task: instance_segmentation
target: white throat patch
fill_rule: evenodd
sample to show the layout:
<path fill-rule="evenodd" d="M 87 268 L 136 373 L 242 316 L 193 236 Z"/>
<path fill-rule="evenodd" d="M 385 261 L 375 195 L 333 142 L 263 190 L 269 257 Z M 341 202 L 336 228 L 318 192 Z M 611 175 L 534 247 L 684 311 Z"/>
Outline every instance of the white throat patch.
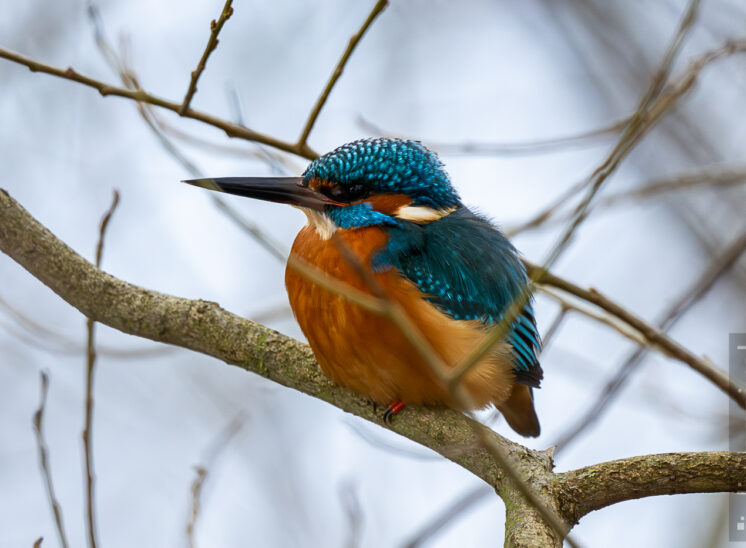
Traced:
<path fill-rule="evenodd" d="M 300 207 L 300 209 L 307 215 L 308 225 L 314 228 L 319 236 L 324 240 L 329 240 L 337 229 L 336 226 L 329 216 L 324 213 L 304 207 Z"/>

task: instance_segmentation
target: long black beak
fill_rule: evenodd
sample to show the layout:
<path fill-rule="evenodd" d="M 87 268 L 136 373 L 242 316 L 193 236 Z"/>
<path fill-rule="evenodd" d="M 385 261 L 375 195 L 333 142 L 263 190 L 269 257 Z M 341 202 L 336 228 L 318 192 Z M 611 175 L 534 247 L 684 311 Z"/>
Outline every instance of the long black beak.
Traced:
<path fill-rule="evenodd" d="M 309 208 L 322 211 L 326 205 L 345 205 L 307 187 L 302 185 L 303 177 L 225 177 L 223 178 L 209 178 L 186 180 L 181 182 L 208 189 L 251 198 Z"/>

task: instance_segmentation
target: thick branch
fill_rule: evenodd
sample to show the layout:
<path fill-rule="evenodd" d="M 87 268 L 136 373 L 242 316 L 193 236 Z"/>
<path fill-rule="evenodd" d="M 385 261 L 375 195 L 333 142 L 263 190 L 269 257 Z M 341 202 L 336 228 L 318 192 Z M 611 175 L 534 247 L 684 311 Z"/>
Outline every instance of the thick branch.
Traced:
<path fill-rule="evenodd" d="M 124 332 L 204 353 L 325 401 L 372 422 L 381 424 L 381 420 L 366 400 L 326 379 L 318 368 L 308 346 L 222 309 L 215 303 L 191 300 L 165 295 L 129 284 L 101 271 L 74 252 L 34 219 L 5 192 L 0 190 L 0 249 L 88 317 Z M 746 454 L 715 453 L 652 455 L 604 463 L 561 474 L 552 474 L 551 452 L 534 451 L 501 437 L 485 427 L 478 427 L 481 444 L 477 442 L 469 418 L 452 410 L 419 408 L 400 415 L 391 429 L 461 465 L 494 487 L 509 507 L 505 540 L 512 546 L 532 546 L 515 520 L 520 518 L 523 525 L 533 524 L 553 546 L 560 542 L 528 505 L 484 446 L 497 444 L 523 478 L 529 478 L 541 499 L 569 525 L 588 512 L 624 500 L 668 493 L 735 491 L 739 482 L 746 483 Z"/>
<path fill-rule="evenodd" d="M 7 254 L 66 301 L 89 318 L 129 334 L 179 346 L 209 355 L 320 399 L 380 425 L 382 421 L 365 399 L 330 382 L 320 371 L 308 346 L 267 328 L 224 310 L 214 302 L 191 300 L 162 294 L 124 282 L 98 269 L 68 247 L 32 217 L 4 191 L 0 190 L 0 249 Z M 487 451 L 478 446 L 467 418 L 451 409 L 424 409 L 400 414 L 391 429 L 461 465 L 497 489 L 502 485 L 503 474 Z M 542 452 L 531 451 L 484 428 L 484 435 L 505 449 L 508 455 L 522 466 L 527 462 L 542 463 L 543 468 L 550 469 L 549 458 Z"/>
<path fill-rule="evenodd" d="M 50 66 L 0 47 L 0 58 L 4 58 L 25 66 L 35 72 L 43 72 L 66 79 L 72 80 L 96 89 L 103 95 L 115 95 L 158 106 L 179 113 L 181 105 L 152 95 L 140 89 L 118 88 L 79 74 L 70 68 L 65 70 Z M 638 319 L 633 318 L 643 329 L 641 333 L 658 348 L 688 364 L 711 380 L 738 402 L 740 406 L 746 408 L 746 394 L 743 389 L 730 380 L 721 372 L 662 334 Z M 198 120 L 223 130 L 227 135 L 265 144 L 281 150 L 311 159 L 319 156 L 304 143 L 289 143 L 255 132 L 244 127 L 189 108 L 183 116 Z M 725 46 L 704 55 L 696 61 L 679 84 L 677 93 L 669 93 L 670 96 L 678 96 L 691 86 L 699 71 L 706 64 L 714 60 L 746 49 L 746 40 L 730 42 Z M 599 303 L 599 295 L 592 291 L 585 291 L 558 277 L 549 275 L 553 280 L 557 281 L 560 285 L 543 280 L 544 285 L 553 285 L 561 289 L 567 289 L 560 286 L 571 287 L 579 291 L 569 291 L 582 299 L 602 307 L 624 321 L 628 320 L 626 312 L 614 303 L 608 303 L 622 310 L 623 315 L 616 314 L 612 309 Z M 531 265 L 530 269 L 537 271 L 538 267 Z M 637 328 L 635 322 L 627 322 Z M 670 97 L 664 103 L 670 103 Z"/>
<path fill-rule="evenodd" d="M 588 513 L 619 502 L 651 496 L 694 493 L 732 492 L 743 491 L 746 484 L 746 453 L 724 452 L 674 453 L 640 456 L 606 462 L 555 475 L 555 495 L 559 500 L 563 515 L 573 524 Z"/>

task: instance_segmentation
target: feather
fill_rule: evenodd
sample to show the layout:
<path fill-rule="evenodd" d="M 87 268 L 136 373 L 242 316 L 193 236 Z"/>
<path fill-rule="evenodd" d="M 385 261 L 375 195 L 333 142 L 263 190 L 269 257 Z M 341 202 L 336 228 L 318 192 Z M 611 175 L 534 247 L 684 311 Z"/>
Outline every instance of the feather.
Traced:
<path fill-rule="evenodd" d="M 374 259 L 374 267 L 380 271 L 395 268 L 427 295 L 429 300 L 443 312 L 455 320 L 480 320 L 485 327 L 496 325 L 527 283 L 527 277 L 515 249 L 505 236 L 487 220 L 464 207 L 459 207 L 456 211 L 434 222 L 423 225 L 404 223 L 387 229 L 390 238 L 388 244 Z M 530 301 L 509 329 L 505 339 L 512 345 L 514 371 L 518 382 L 537 388 L 543 376 L 539 361 L 540 339 Z"/>

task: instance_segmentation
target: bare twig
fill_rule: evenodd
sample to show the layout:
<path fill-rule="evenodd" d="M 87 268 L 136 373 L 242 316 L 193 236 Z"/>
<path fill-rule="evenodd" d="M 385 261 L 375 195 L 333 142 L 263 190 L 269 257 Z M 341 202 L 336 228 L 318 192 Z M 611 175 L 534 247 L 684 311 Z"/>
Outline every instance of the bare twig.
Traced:
<path fill-rule="evenodd" d="M 360 503 L 356 487 L 351 478 L 340 483 L 338 491 L 341 504 L 346 514 L 348 525 L 348 531 L 346 541 L 343 545 L 347 548 L 357 548 L 360 544 L 360 535 L 363 523 L 364 515 Z"/>
<path fill-rule="evenodd" d="M 86 483 L 86 495 L 87 533 L 90 548 L 96 548 L 97 544 L 96 536 L 94 489 L 95 477 L 93 462 L 92 439 L 93 404 L 93 387 L 96 358 L 94 320 L 88 317 L 86 321 L 87 333 L 87 342 L 85 414 L 85 423 L 82 435 L 85 457 Z M 98 268 L 101 262 L 105 233 L 112 215 L 119 202 L 119 193 L 115 190 L 113 194 L 113 199 L 111 205 L 100 222 L 99 235 L 95 256 L 95 263 Z"/>
<path fill-rule="evenodd" d="M 360 421 L 349 418 L 344 421 L 353 433 L 372 447 L 382 450 L 395 455 L 423 461 L 440 460 L 440 456 L 429 451 L 413 449 L 403 444 L 391 442 L 382 435 L 378 435 L 373 429 L 361 425 Z"/>
<path fill-rule="evenodd" d="M 550 343 L 567 317 L 568 307 L 563 303 L 560 309 L 552 323 L 547 329 L 541 339 L 542 341 L 541 350 L 542 354 L 546 351 Z"/>
<path fill-rule="evenodd" d="M 201 498 L 204 484 L 217 459 L 245 424 L 246 416 L 245 412 L 240 412 L 221 430 L 207 448 L 200 465 L 195 466 L 196 476 L 192 483 L 190 491 L 191 495 L 191 501 L 189 517 L 186 527 L 186 534 L 189 547 L 195 548 L 196 544 L 194 535 L 201 508 Z"/>
<path fill-rule="evenodd" d="M 628 123 L 629 117 L 597 129 L 567 136 L 526 142 L 508 143 L 465 142 L 457 143 L 444 142 L 422 139 L 423 144 L 442 155 L 451 155 L 490 156 L 497 155 L 506 156 L 525 155 L 552 152 L 575 147 L 591 145 L 603 137 L 610 137 L 620 132 Z M 358 125 L 370 134 L 395 138 L 413 139 L 415 137 L 399 135 L 384 129 L 368 120 L 362 116 L 358 116 Z"/>
<path fill-rule="evenodd" d="M 692 86 L 700 70 L 708 63 L 722 55 L 715 50 L 704 55 L 692 64 L 689 71 L 672 86 L 668 94 L 661 96 L 664 85 L 669 75 L 673 64 L 697 16 L 700 0 L 690 0 L 685 14 L 673 39 L 667 49 L 662 63 L 646 92 L 642 96 L 637 108 L 622 133 L 617 144 L 607 158 L 593 173 L 588 181 L 589 189 L 574 211 L 571 220 L 544 262 L 544 268 L 550 268 L 567 247 L 574 233 L 587 217 L 591 203 L 606 181 L 622 161 L 642 138 L 678 101 Z"/>
<path fill-rule="evenodd" d="M 0 322 L 0 326 L 24 342 L 47 352 L 55 353 L 76 354 L 87 351 L 86 345 L 49 328 L 28 316 L 13 306 L 0 295 L 0 309 L 11 319 L 13 323 Z M 160 355 L 173 352 L 173 348 L 161 345 L 144 348 L 120 348 L 102 345 L 97 345 L 97 354 L 120 359 Z"/>
<path fill-rule="evenodd" d="M 437 378 L 447 389 L 454 402 L 462 409 L 469 410 L 477 408 L 472 399 L 456 376 L 460 371 L 450 372 L 451 367 L 442 358 L 398 303 L 389 297 L 384 288 L 378 283 L 370 269 L 365 267 L 336 233 L 332 240 L 339 250 L 343 258 L 358 274 L 370 289 L 385 305 L 381 314 L 389 319 L 415 348 Z M 502 471 L 510 480 L 508 489 L 517 491 L 540 516 L 559 538 L 574 548 L 579 546 L 568 533 L 569 529 L 556 512 L 549 508 L 529 484 L 522 473 L 509 458 L 503 447 L 487 434 L 487 428 L 479 423 L 471 410 L 465 413 L 471 419 L 469 423 L 478 441 L 490 454 L 500 466 Z"/>
<path fill-rule="evenodd" d="M 615 330 L 621 335 L 639 345 L 645 346 L 649 345 L 648 340 L 637 330 L 621 319 L 596 305 L 590 304 L 574 296 L 548 285 L 537 285 L 537 289 L 544 294 L 556 301 L 562 307 L 568 311 L 578 312 L 586 317 L 608 326 Z M 543 338 L 542 340 L 542 352 L 545 348 Z"/>
<path fill-rule="evenodd" d="M 502 340 L 510 327 L 529 301 L 533 285 L 541 283 L 547 271 L 566 249 L 576 231 L 588 215 L 590 204 L 604 183 L 634 146 L 693 85 L 698 75 L 705 66 L 712 62 L 746 50 L 746 39 L 731 41 L 698 57 L 684 74 L 669 88 L 668 92 L 656 97 L 651 90 L 663 88 L 659 75 L 667 75 L 676 52 L 681 46 L 683 36 L 692 24 L 698 5 L 698 0 L 692 0 L 679 29 L 664 59 L 664 64 L 645 95 L 641 99 L 640 106 L 623 132 L 616 146 L 604 162 L 594 172 L 588 180 L 589 189 L 574 210 L 570 222 L 548 254 L 541 268 L 535 269 L 529 274 L 531 281 L 517 297 L 488 335 L 477 347 L 450 375 L 449 385 L 458 384 L 468 372 Z M 709 365 L 700 371 L 739 401 L 746 402 L 746 395 L 721 372 Z M 695 359 L 696 365 L 701 365 L 702 361 Z"/>
<path fill-rule="evenodd" d="M 27 67 L 33 72 L 41 72 L 79 83 L 97 90 L 103 96 L 116 96 L 160 107 L 180 114 L 181 104 L 154 95 L 143 90 L 135 90 L 118 87 L 81 74 L 71 68 L 63 69 L 45 64 L 4 48 L 0 48 L 0 57 Z M 197 120 L 222 130 L 228 136 L 268 145 L 280 150 L 301 156 L 308 159 L 315 159 L 319 155 L 306 145 L 301 147 L 294 143 L 282 141 L 217 117 L 194 109 L 190 107 L 182 116 L 186 118 Z"/>
<path fill-rule="evenodd" d="M 43 420 L 47 397 L 49 383 L 47 374 L 41 371 L 41 395 L 39 408 L 35 413 L 33 419 L 34 430 L 36 435 L 40 464 L 47 494 L 54 518 L 61 547 L 66 548 L 69 546 L 65 532 L 61 506 L 55 494 L 51 473 L 48 460 L 48 449 L 45 440 L 43 430 Z M 36 541 L 35 546 L 41 546 L 42 537 Z"/>
<path fill-rule="evenodd" d="M 188 542 L 188 546 L 191 548 L 195 548 L 194 531 L 200 510 L 200 504 L 202 488 L 207 475 L 207 470 L 201 466 L 195 466 L 195 478 L 192 483 L 190 489 L 192 504 L 191 506 L 189 520 L 186 527 L 186 534 Z"/>
<path fill-rule="evenodd" d="M 334 86 L 342 74 L 345 66 L 363 36 L 377 17 L 388 5 L 388 0 L 377 0 L 376 3 L 361 27 L 350 39 L 346 49 L 336 66 L 324 89 L 314 105 L 306 122 L 296 145 L 300 150 L 304 150 L 307 145 L 308 138 L 318 117 Z"/>
<path fill-rule="evenodd" d="M 591 202 L 604 183 L 622 160 L 645 134 L 690 86 L 693 81 L 684 89 L 670 100 L 662 103 L 658 100 L 671 70 L 673 64 L 696 18 L 701 0 L 690 0 L 673 40 L 669 43 L 662 62 L 646 91 L 641 97 L 636 110 L 629 119 L 616 145 L 609 156 L 591 175 L 586 183 L 572 188 L 570 193 L 565 193 L 565 199 L 572 198 L 574 188 L 579 191 L 587 185 L 589 190 L 574 210 L 571 221 L 550 254 L 546 262 L 548 267 L 560 255 L 569 242 L 574 232 L 585 219 Z M 521 228 L 534 227 L 544 222 L 564 200 L 556 202 L 540 213 Z M 664 108 L 655 109 L 655 103 Z"/>
<path fill-rule="evenodd" d="M 101 271 L 78 255 L 37 222 L 6 193 L 0 190 L 0 249 L 88 317 L 124 332 L 192 349 L 260 374 L 274 381 L 300 390 L 368 420 L 379 421 L 365 399 L 332 383 L 321 375 L 307 346 L 223 310 L 214 303 L 176 298 L 143 289 L 121 281 Z M 499 436 L 485 427 L 479 426 L 480 443 L 467 452 L 449 453 L 448 448 L 473 443 L 475 433 L 470 420 L 452 410 L 419 408 L 401 415 L 391 429 L 440 453 L 469 470 L 492 485 L 514 504 L 522 504 L 507 473 L 483 446 L 485 442 L 502 446 L 507 457 L 538 485 L 552 485 L 541 494 L 568 525 L 579 518 L 579 512 L 622 500 L 665 493 L 736 491 L 738 482 L 746 484 L 746 454 L 727 454 L 730 467 L 724 470 L 722 453 L 650 455 L 616 463 L 595 465 L 578 490 L 562 488 L 572 484 L 572 473 L 552 474 L 551 454 L 528 449 Z M 586 490 L 613 482 L 621 470 L 633 475 L 634 481 L 613 483 L 613 498 L 585 497 Z M 646 484 L 642 463 L 651 462 L 650 482 Z M 699 468 L 692 470 L 689 463 L 695 458 Z M 511 534 L 521 534 L 514 526 Z"/>
<path fill-rule="evenodd" d="M 34 541 L 33 548 L 41 548 L 43 540 L 43 537 L 39 537 L 35 542 Z"/>
<path fill-rule="evenodd" d="M 625 202 L 658 197 L 665 194 L 669 193 L 702 188 L 716 188 L 727 187 L 746 183 L 746 169 L 740 166 L 723 166 L 725 167 L 709 168 L 699 172 L 683 174 L 668 178 L 657 179 L 632 190 L 610 194 L 598 202 L 600 206 L 610 206 Z"/>
<path fill-rule="evenodd" d="M 604 183 L 635 145 L 692 86 L 701 70 L 711 62 L 727 57 L 737 52 L 746 51 L 746 39 L 730 42 L 697 58 L 690 66 L 683 76 L 670 86 L 669 90 L 655 99 L 650 91 L 644 95 L 640 103 L 641 107 L 632 118 L 623 133 L 617 145 L 601 166 L 595 170 L 588 181 L 589 190 L 574 210 L 570 222 L 548 254 L 541 269 L 534 270 L 530 276 L 531 281 L 508 309 L 499 323 L 492 328 L 489 335 L 454 371 L 449 382 L 457 383 L 486 355 L 502 340 L 505 334 L 529 300 L 533 284 L 541 283 L 544 274 L 560 256 L 568 245 L 577 229 L 588 215 L 590 204 Z M 692 0 L 688 11 L 682 22 L 681 28 L 688 29 L 698 4 L 697 0 Z M 649 89 L 658 89 L 661 85 L 656 77 Z M 680 47 L 680 31 L 673 42 Z M 728 385 L 727 379 L 720 379 L 722 387 Z M 668 74 L 668 69 L 661 69 L 660 74 Z M 665 58 L 666 62 L 672 62 L 668 53 Z"/>
<path fill-rule="evenodd" d="M 419 548 L 425 544 L 444 529 L 448 525 L 466 511 L 477 503 L 481 501 L 492 492 L 487 486 L 480 485 L 460 497 L 441 512 L 408 541 L 404 543 L 403 548 Z"/>
<path fill-rule="evenodd" d="M 322 287 L 333 293 L 345 295 L 347 299 L 366 309 L 374 311 L 380 310 L 382 306 L 378 300 L 332 277 L 310 264 L 296 257 L 289 257 L 287 252 L 258 226 L 241 215 L 225 200 L 216 193 L 210 193 L 210 199 L 233 222 L 251 236 L 274 257 L 281 262 L 287 261 L 288 267 L 296 270 Z M 118 74 L 127 88 L 136 91 L 141 89 L 135 75 L 125 62 L 117 56 L 104 36 L 101 23 L 94 9 L 92 13 L 97 44 L 107 61 Z M 143 103 L 138 103 L 138 111 L 143 119 L 156 136 L 166 151 L 175 159 L 194 177 L 203 177 L 203 173 L 192 161 L 185 156 L 161 130 L 157 121 L 151 116 L 151 112 L 145 108 Z"/>
<path fill-rule="evenodd" d="M 746 251 L 746 232 L 744 232 L 720 254 L 714 259 L 702 275 L 689 287 L 682 294 L 664 313 L 657 327 L 663 332 L 668 330 L 697 302 L 710 290 L 713 286 L 737 261 Z M 562 450 L 572 443 L 584 431 L 601 417 L 627 380 L 642 362 L 648 352 L 648 347 L 641 346 L 629 356 L 612 376 L 601 390 L 593 403 L 582 417 L 560 437 L 555 444 L 557 452 Z"/>
<path fill-rule="evenodd" d="M 221 13 L 217 20 L 212 20 L 210 26 L 211 32 L 207 44 L 195 70 L 191 73 L 191 77 L 189 85 L 180 109 L 178 113 L 182 116 L 186 113 L 193 97 L 197 90 L 197 81 L 204 70 L 209 56 L 219 43 L 218 36 L 225 22 L 233 15 L 232 0 L 226 0 L 225 4 Z"/>
<path fill-rule="evenodd" d="M 594 289 L 585 289 L 554 275 L 549 272 L 545 272 L 541 284 L 559 289 L 597 306 L 632 327 L 640 333 L 648 345 L 661 351 L 665 354 L 686 364 L 709 380 L 732 398 L 741 408 L 746 408 L 746 391 L 723 371 L 716 367 L 708 360 L 698 357 L 679 343 L 673 340 L 659 330 Z M 524 260 L 528 272 L 532 273 L 540 267 Z"/>
<path fill-rule="evenodd" d="M 609 194 L 597 201 L 596 209 L 614 206 L 628 202 L 657 198 L 670 193 L 710 188 L 721 188 L 746 184 L 746 169 L 742 166 L 713 166 L 702 170 L 653 180 L 632 189 Z M 518 226 L 505 231 L 513 236 L 524 231 L 541 226 L 545 226 L 551 222 L 564 222 L 570 219 L 570 213 L 562 215 L 558 212 L 558 208 L 566 202 L 557 199 L 551 206 L 547 208 L 542 216 L 538 216 Z"/>

